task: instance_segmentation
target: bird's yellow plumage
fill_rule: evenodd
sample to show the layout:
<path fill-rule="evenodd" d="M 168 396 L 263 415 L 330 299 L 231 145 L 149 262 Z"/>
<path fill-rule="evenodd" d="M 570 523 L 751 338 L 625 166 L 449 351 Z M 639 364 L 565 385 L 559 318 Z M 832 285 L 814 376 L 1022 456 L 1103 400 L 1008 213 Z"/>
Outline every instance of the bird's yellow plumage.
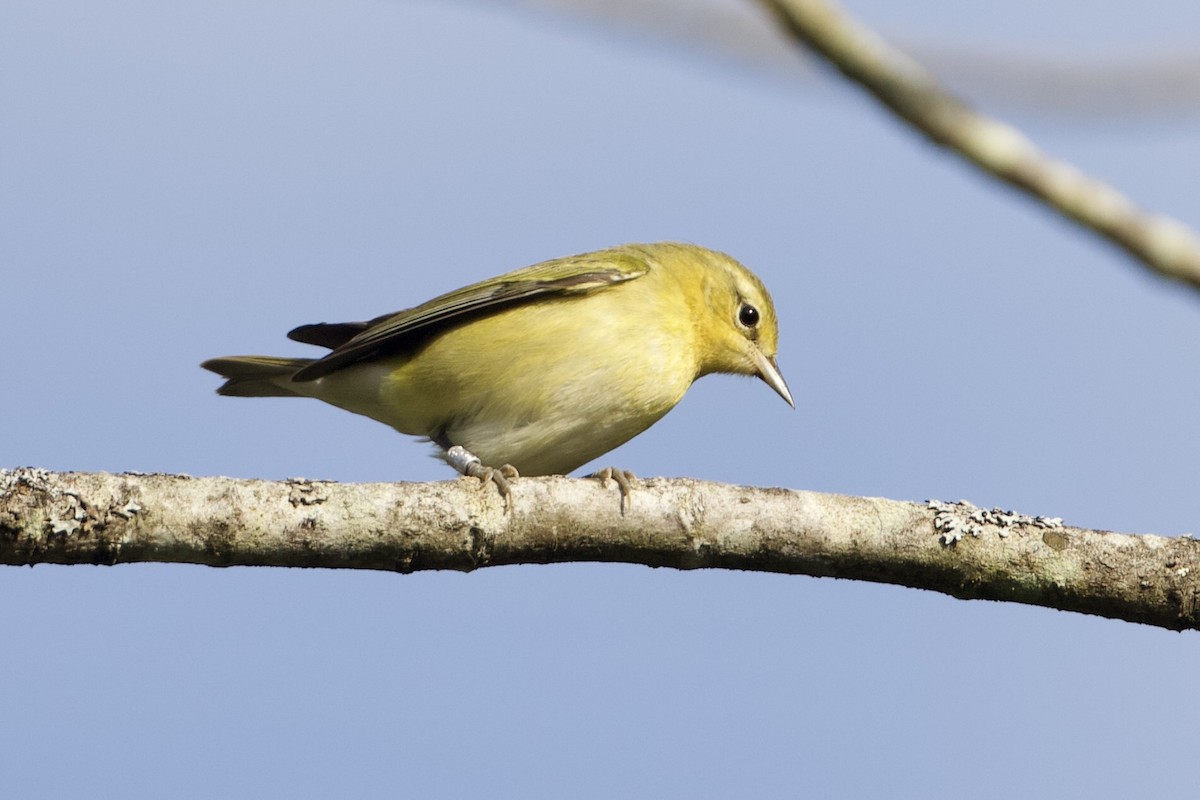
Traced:
<path fill-rule="evenodd" d="M 218 392 L 238 396 L 310 396 L 380 421 L 403 433 L 429 437 L 445 451 L 458 445 L 489 466 L 511 465 L 525 475 L 562 474 L 581 466 L 640 433 L 673 408 L 696 378 L 713 372 L 758 375 L 791 404 L 792 398 L 775 364 L 778 330 L 773 302 L 763 284 L 750 271 L 725 254 L 688 244 L 662 243 L 625 246 L 546 262 L 469 286 L 410 309 L 362 323 L 305 325 L 288 334 L 292 339 L 333 348 L 322 360 L 244 356 L 213 359 L 202 365 L 228 379 Z"/>

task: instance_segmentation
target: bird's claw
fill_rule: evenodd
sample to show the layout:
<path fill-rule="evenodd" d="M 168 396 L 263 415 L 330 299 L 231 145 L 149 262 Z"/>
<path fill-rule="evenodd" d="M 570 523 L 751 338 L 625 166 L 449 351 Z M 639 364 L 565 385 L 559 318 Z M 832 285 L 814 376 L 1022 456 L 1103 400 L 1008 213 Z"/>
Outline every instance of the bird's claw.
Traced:
<path fill-rule="evenodd" d="M 480 488 L 490 483 L 494 484 L 504 500 L 506 512 L 511 512 L 513 505 L 511 485 L 510 481 L 519 478 L 519 471 L 510 464 L 495 468 L 484 465 L 481 460 L 461 446 L 449 447 L 446 453 L 447 461 L 465 476 L 476 478 L 480 481 Z"/>
<path fill-rule="evenodd" d="M 511 481 L 520 477 L 517 469 L 511 465 L 507 464 L 497 468 L 484 466 L 480 463 L 471 465 L 465 474 L 469 477 L 473 477 L 479 479 L 481 489 L 490 483 L 495 485 L 504 502 L 506 512 L 511 512 L 513 505 Z"/>
<path fill-rule="evenodd" d="M 616 482 L 620 493 L 620 511 L 623 516 L 627 507 L 631 507 L 633 490 L 637 485 L 636 475 L 631 471 L 611 467 L 607 467 L 589 476 L 599 479 L 603 487 L 607 488 L 609 481 L 612 480 Z"/>

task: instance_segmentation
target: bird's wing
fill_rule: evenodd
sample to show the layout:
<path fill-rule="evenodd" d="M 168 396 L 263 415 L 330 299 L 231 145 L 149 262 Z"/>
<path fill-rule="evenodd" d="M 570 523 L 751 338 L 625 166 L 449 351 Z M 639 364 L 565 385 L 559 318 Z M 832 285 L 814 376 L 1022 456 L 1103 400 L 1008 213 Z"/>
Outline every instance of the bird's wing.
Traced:
<path fill-rule="evenodd" d="M 295 373 L 291 380 L 307 381 L 316 379 L 348 365 L 409 346 L 434 332 L 479 316 L 545 297 L 577 295 L 635 279 L 650 271 L 645 259 L 633 253 L 603 252 L 552 260 L 528 267 L 442 295 L 419 306 L 379 317 L 368 322 L 306 325 L 295 329 L 287 335 L 294 340 L 334 348 L 330 353 Z"/>
<path fill-rule="evenodd" d="M 303 343 L 334 349 L 344 344 L 370 326 L 371 322 L 349 322 L 347 323 L 321 323 L 302 325 L 290 331 L 287 335 L 289 339 Z"/>

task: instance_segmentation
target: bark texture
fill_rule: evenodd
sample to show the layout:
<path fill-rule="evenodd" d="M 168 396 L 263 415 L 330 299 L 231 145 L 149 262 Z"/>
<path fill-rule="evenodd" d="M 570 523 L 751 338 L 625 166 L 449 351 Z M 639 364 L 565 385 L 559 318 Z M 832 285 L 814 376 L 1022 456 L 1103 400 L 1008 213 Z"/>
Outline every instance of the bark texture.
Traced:
<path fill-rule="evenodd" d="M 426 484 L 343 484 L 296 479 L 280 482 L 151 474 L 56 473 L 35 469 L 0 470 L 0 564 L 111 564 L 141 562 L 376 569 L 403 572 L 434 569 L 470 570 L 495 565 L 580 561 L 637 563 L 656 567 L 737 569 L 876 581 L 943 592 L 960 598 L 1012 601 L 1098 615 L 1180 630 L 1200 628 L 1200 543 L 1190 538 L 1122 534 L 1063 526 L 1058 520 L 978 508 L 966 503 L 920 503 L 709 483 L 686 479 L 657 479 L 641 482 L 626 513 L 621 514 L 617 490 L 591 479 L 525 478 L 514 483 L 514 510 L 509 514 L 493 488 L 466 479 Z"/>

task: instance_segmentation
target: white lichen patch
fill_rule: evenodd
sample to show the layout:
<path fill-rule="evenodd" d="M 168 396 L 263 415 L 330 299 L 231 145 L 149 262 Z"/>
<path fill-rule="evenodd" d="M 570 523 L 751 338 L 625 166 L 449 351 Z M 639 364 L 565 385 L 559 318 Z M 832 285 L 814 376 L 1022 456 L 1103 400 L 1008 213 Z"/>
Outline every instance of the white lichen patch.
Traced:
<path fill-rule="evenodd" d="M 18 468 L 14 469 L 0 469 L 0 500 L 9 499 L 12 494 L 22 492 L 30 496 L 25 500 L 6 504 L 7 513 L 17 520 L 29 513 L 44 513 L 42 533 L 62 537 L 85 535 L 104 528 L 114 522 L 114 518 L 127 521 L 144 512 L 143 506 L 136 500 L 127 496 L 96 501 L 86 498 L 81 492 L 61 487 L 61 476 L 39 468 Z"/>
<path fill-rule="evenodd" d="M 317 505 L 323 503 L 327 500 L 327 492 L 325 488 L 325 482 L 314 481 L 303 478 L 288 478 L 289 494 L 288 501 L 295 507 L 300 506 Z"/>
<path fill-rule="evenodd" d="M 52 534 L 69 536 L 75 534 L 82 526 L 88 515 L 86 510 L 78 495 L 72 493 L 64 492 L 60 494 L 60 498 L 65 501 L 65 507 L 55 509 L 49 520 Z"/>
<path fill-rule="evenodd" d="M 928 499 L 927 507 L 935 511 L 934 526 L 940 533 L 940 541 L 946 545 L 952 545 L 966 536 L 980 537 L 990 525 L 1001 538 L 1006 538 L 1014 527 L 1037 527 L 1046 529 L 1061 528 L 1063 524 L 1062 519 L 1027 515 L 999 508 L 983 509 L 963 499 L 955 503 Z"/>
<path fill-rule="evenodd" d="M 49 470 L 38 468 L 18 468 L 14 469 L 0 469 L 0 496 L 7 494 L 15 488 L 22 485 L 37 488 L 44 487 L 51 476 Z"/>
<path fill-rule="evenodd" d="M 130 500 L 120 507 L 113 507 L 112 513 L 124 519 L 129 519 L 143 510 L 141 505 L 134 501 Z"/>

